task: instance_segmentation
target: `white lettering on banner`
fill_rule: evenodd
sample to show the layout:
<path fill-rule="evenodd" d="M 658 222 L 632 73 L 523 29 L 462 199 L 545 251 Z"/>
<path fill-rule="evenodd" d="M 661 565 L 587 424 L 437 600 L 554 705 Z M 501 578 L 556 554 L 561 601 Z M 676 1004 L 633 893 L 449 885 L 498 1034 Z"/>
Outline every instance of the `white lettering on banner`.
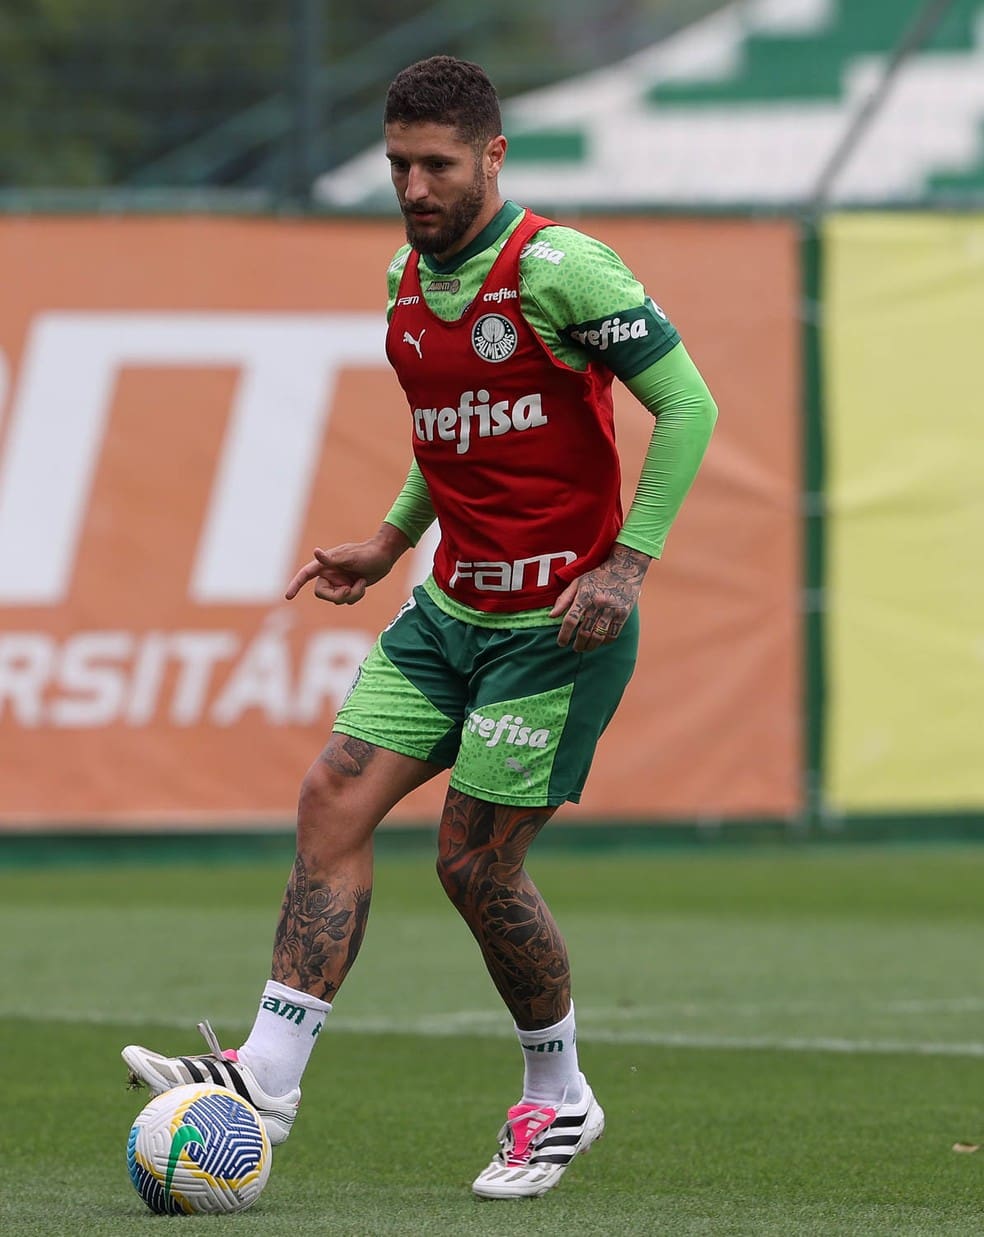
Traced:
<path fill-rule="evenodd" d="M 170 639 L 164 632 L 150 632 L 140 641 L 135 655 L 127 705 L 121 720 L 131 727 L 143 727 L 153 718 L 168 660 Z M 2 705 L 2 693 L 0 693 L 0 705 Z"/>
<path fill-rule="evenodd" d="M 0 718 L 4 701 L 9 701 L 13 715 L 24 727 L 37 727 L 44 723 L 43 688 L 52 676 L 57 652 L 54 641 L 48 636 L 33 632 L 23 632 L 0 637 Z"/>
<path fill-rule="evenodd" d="M 259 708 L 274 725 L 285 725 L 290 719 L 290 681 L 291 677 L 290 650 L 284 638 L 287 615 L 274 615 L 247 648 L 211 711 L 211 719 L 219 726 L 230 726 L 250 708 Z"/>
<path fill-rule="evenodd" d="M 202 716 L 212 676 L 219 665 L 231 656 L 238 646 L 235 636 L 230 632 L 207 631 L 203 632 L 179 632 L 172 635 L 171 650 L 179 666 L 179 673 L 172 700 L 170 719 L 174 725 L 184 727 L 194 725 Z"/>
<path fill-rule="evenodd" d="M 542 408 L 541 395 L 537 393 L 522 396 L 512 403 L 508 400 L 491 402 L 490 391 L 481 389 L 476 392 L 468 390 L 461 394 L 456 407 L 413 409 L 414 432 L 420 441 L 434 442 L 435 437 L 445 441 L 457 441 L 456 454 L 467 454 L 473 435 L 473 422 L 476 426 L 474 433 L 480 438 L 497 437 L 512 431 L 522 431 L 548 424 L 548 419 Z"/>
<path fill-rule="evenodd" d="M 459 580 L 470 579 L 478 591 L 517 591 L 526 587 L 527 581 L 526 577 L 527 567 L 537 566 L 535 587 L 542 588 L 549 585 L 553 563 L 558 559 L 563 567 L 577 559 L 576 551 L 570 550 L 523 558 L 512 562 L 502 561 L 483 561 L 467 562 L 457 561 L 448 585 L 453 588 Z"/>
<path fill-rule="evenodd" d="M 117 723 L 140 728 L 159 720 L 181 728 L 205 723 L 229 728 L 254 709 L 273 725 L 313 724 L 338 707 L 373 641 L 362 631 L 320 631 L 308 637 L 297 657 L 287 640 L 285 616 L 274 615 L 249 642 L 230 631 L 151 632 L 141 635 L 119 631 L 78 632 L 62 641 L 34 631 L 0 635 L 0 722 L 8 712 L 13 722 L 27 728 L 95 728 Z"/>
<path fill-rule="evenodd" d="M 128 632 L 107 632 L 80 633 L 63 647 L 59 668 L 59 681 L 65 695 L 52 701 L 50 709 L 50 721 L 55 727 L 104 726 L 120 713 L 124 697 L 124 684 L 111 663 L 129 654 L 133 641 Z"/>
<path fill-rule="evenodd" d="M 29 332 L 0 464 L 0 603 L 56 605 L 68 595 L 92 483 L 103 445 L 116 382 L 123 368 L 144 366 L 201 367 L 236 366 L 240 375 L 189 586 L 190 599 L 199 603 L 265 604 L 279 598 L 291 571 L 338 374 L 346 364 L 384 363 L 385 319 L 380 315 L 351 313 L 56 313 L 39 315 Z M 0 389 L 4 384 L 5 365 L 0 364 Z M 153 678 L 152 664 L 143 673 Z"/>

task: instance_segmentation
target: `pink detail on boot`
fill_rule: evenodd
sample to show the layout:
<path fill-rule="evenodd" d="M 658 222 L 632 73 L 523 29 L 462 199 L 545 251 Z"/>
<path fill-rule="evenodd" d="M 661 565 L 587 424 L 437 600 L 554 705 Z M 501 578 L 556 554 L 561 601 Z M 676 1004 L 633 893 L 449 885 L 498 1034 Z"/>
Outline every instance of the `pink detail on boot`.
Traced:
<path fill-rule="evenodd" d="M 507 1122 L 512 1134 L 512 1146 L 507 1155 L 507 1167 L 520 1167 L 528 1164 L 534 1139 L 555 1121 L 557 1114 L 556 1110 L 550 1107 L 526 1103 L 511 1107 L 507 1114 Z"/>
<path fill-rule="evenodd" d="M 222 1052 L 223 1058 L 234 1062 L 238 1062 L 238 1054 L 237 1050 L 231 1049 L 227 1049 Z"/>

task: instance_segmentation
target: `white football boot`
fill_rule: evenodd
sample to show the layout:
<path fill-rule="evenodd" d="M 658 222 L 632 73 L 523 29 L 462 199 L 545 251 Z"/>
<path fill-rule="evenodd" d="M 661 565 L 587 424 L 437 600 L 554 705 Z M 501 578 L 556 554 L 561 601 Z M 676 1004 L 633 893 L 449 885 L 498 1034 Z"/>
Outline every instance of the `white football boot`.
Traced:
<path fill-rule="evenodd" d="M 296 1115 L 301 1096 L 300 1088 L 296 1088 L 283 1096 L 271 1096 L 262 1089 L 249 1067 L 239 1062 L 235 1050 L 222 1050 L 209 1022 L 197 1024 L 210 1048 L 209 1054 L 184 1057 L 167 1057 L 137 1045 L 129 1045 L 123 1049 L 121 1055 L 129 1070 L 128 1085 L 134 1088 L 145 1086 L 156 1096 L 174 1087 L 191 1083 L 212 1083 L 232 1089 L 249 1102 L 258 1112 L 265 1126 L 272 1145 L 279 1145 L 287 1139 Z"/>
<path fill-rule="evenodd" d="M 562 1103 L 556 1107 L 521 1102 L 508 1110 L 506 1122 L 499 1133 L 500 1148 L 489 1165 L 473 1182 L 473 1192 L 481 1198 L 494 1199 L 532 1197 L 542 1195 L 556 1185 L 575 1156 L 588 1150 L 604 1131 L 604 1114 L 582 1074 L 582 1097 L 577 1104 Z"/>

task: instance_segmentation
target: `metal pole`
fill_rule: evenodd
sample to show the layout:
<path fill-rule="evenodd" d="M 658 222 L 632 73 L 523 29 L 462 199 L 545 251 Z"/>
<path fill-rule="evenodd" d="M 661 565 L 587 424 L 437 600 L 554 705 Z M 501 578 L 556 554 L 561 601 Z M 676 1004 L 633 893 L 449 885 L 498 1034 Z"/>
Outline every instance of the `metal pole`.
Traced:
<path fill-rule="evenodd" d="M 881 79 L 875 89 L 852 120 L 819 176 L 811 200 L 812 211 L 817 212 L 826 205 L 833 183 L 885 101 L 897 74 L 911 55 L 920 49 L 931 36 L 951 5 L 953 0 L 928 0 L 893 50 Z"/>
<path fill-rule="evenodd" d="M 310 204 L 312 184 L 319 170 L 317 163 L 317 146 L 321 123 L 321 96 L 320 85 L 322 37 L 322 0 L 291 0 L 291 48 L 289 86 L 292 118 L 288 152 L 287 190 L 290 200 L 304 207 Z"/>

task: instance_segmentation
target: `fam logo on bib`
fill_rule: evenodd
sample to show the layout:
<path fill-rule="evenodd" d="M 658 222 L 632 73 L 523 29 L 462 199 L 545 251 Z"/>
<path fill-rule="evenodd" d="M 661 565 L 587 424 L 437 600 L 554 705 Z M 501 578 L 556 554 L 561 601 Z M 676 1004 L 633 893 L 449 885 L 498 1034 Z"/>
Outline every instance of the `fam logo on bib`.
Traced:
<path fill-rule="evenodd" d="M 514 352 L 518 343 L 518 335 L 515 327 L 509 319 L 499 314 L 489 313 L 478 318 L 472 330 L 472 345 L 478 356 L 487 361 L 495 363 L 507 360 Z"/>

